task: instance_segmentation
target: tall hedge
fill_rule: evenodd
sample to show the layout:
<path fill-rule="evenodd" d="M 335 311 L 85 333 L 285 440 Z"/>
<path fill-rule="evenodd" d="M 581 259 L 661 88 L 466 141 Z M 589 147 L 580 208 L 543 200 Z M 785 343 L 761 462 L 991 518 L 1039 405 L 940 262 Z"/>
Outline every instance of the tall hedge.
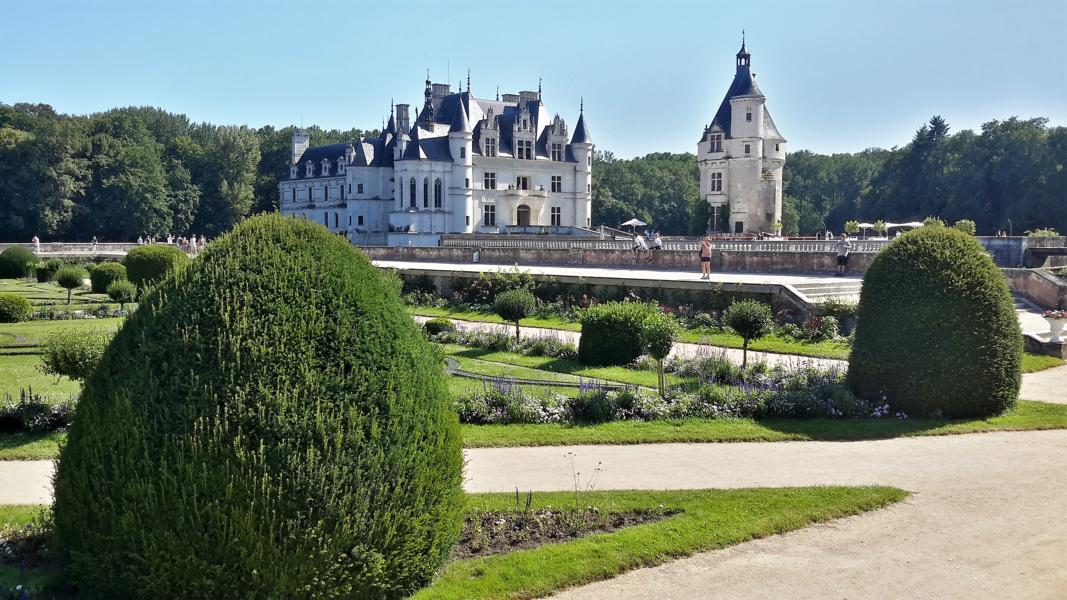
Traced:
<path fill-rule="evenodd" d="M 643 349 L 642 332 L 645 321 L 660 310 L 654 305 L 642 302 L 626 301 L 628 302 L 611 302 L 593 306 L 584 311 L 580 317 L 581 327 L 581 334 L 578 351 L 578 358 L 581 363 L 592 365 L 625 365 L 641 355 Z"/>
<path fill-rule="evenodd" d="M 438 358 L 402 307 L 398 293 L 389 287 L 363 254 L 321 226 L 275 214 L 249 219 L 215 242 L 186 268 L 174 271 L 145 295 L 137 312 L 127 319 L 86 384 L 55 476 L 55 543 L 73 581 L 92 597 L 157 598 L 180 596 L 203 598 L 403 598 L 429 581 L 457 539 L 462 517 L 460 434 Z"/>
<path fill-rule="evenodd" d="M 159 281 L 170 271 L 189 262 L 188 256 L 176 247 L 168 245 L 160 245 L 153 244 L 136 247 L 127 254 L 124 260 L 128 280 L 142 289 Z"/>
<path fill-rule="evenodd" d="M 910 416 L 978 417 L 997 414 L 1012 406 L 1020 390 L 1022 338 L 1011 296 L 1003 276 L 975 238 L 957 230 L 940 227 L 922 227 L 897 238 L 878 255 L 865 275 L 848 375 L 848 386 L 859 396 L 879 403 L 883 397 L 895 411 L 903 411 Z"/>
<path fill-rule="evenodd" d="M 116 281 L 127 280 L 127 274 L 126 268 L 122 264 L 114 262 L 104 262 L 94 266 L 89 270 L 92 293 L 105 294 L 109 286 Z"/>
<path fill-rule="evenodd" d="M 38 258 L 32 251 L 20 246 L 12 246 L 0 253 L 0 278 L 20 278 L 28 276 L 32 271 L 32 267 L 38 262 Z"/>

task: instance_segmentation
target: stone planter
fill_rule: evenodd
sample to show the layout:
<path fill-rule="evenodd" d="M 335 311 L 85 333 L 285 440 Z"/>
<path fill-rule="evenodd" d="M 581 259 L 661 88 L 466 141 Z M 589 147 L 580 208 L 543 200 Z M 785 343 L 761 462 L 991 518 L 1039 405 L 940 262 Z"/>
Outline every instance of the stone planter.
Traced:
<path fill-rule="evenodd" d="M 1050 336 L 1049 341 L 1053 343 L 1062 343 L 1063 340 L 1061 336 L 1067 323 L 1067 319 L 1046 318 L 1050 326 Z"/>

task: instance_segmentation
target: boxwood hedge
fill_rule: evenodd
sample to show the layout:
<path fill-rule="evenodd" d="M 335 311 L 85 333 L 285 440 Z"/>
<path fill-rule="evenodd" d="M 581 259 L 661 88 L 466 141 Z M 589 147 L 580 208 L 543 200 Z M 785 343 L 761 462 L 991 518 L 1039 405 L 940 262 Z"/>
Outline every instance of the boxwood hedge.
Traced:
<path fill-rule="evenodd" d="M 91 283 L 91 288 L 93 293 L 104 294 L 111 283 L 127 279 L 127 273 L 126 269 L 122 264 L 114 262 L 104 262 L 92 267 L 89 271 Z"/>
<path fill-rule="evenodd" d="M 642 332 L 645 321 L 660 310 L 653 304 L 634 301 L 612 302 L 591 306 L 580 315 L 581 333 L 578 350 L 578 360 L 584 364 L 593 365 L 621 365 L 628 364 L 643 353 Z"/>
<path fill-rule="evenodd" d="M 128 253 L 123 261 L 127 272 L 127 278 L 141 289 L 159 281 L 170 271 L 189 262 L 189 257 L 175 246 L 153 244 L 136 247 Z"/>
<path fill-rule="evenodd" d="M 30 301 L 23 296 L 12 293 L 0 293 L 0 323 L 14 323 L 28 320 L 32 317 L 33 311 L 33 307 Z"/>
<path fill-rule="evenodd" d="M 38 257 L 31 251 L 21 246 L 12 246 L 0 253 L 0 278 L 20 278 L 25 277 L 31 274 L 33 266 L 38 262 Z"/>
<path fill-rule="evenodd" d="M 940 227 L 922 227 L 897 238 L 875 258 L 864 279 L 848 376 L 849 387 L 859 396 L 876 402 L 887 401 L 894 411 L 903 411 L 910 416 L 979 417 L 1000 413 L 1013 405 L 1020 389 L 1022 338 L 1011 295 L 1003 276 L 975 238 L 957 230 Z"/>
<path fill-rule="evenodd" d="M 209 246 L 190 266 L 174 271 L 146 294 L 137 312 L 127 319 L 86 384 L 55 477 L 55 544 L 75 583 L 93 597 L 306 598 L 403 598 L 429 581 L 457 539 L 462 517 L 460 435 L 438 357 L 369 260 L 346 241 L 318 225 L 277 215 L 250 218 Z"/>

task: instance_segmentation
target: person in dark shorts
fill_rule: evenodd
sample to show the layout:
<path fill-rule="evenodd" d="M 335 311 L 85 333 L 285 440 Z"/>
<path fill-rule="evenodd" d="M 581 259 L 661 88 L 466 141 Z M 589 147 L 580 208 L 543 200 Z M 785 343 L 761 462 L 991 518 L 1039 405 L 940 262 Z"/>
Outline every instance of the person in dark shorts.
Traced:
<path fill-rule="evenodd" d="M 837 267 L 835 275 L 839 277 L 843 275 L 846 269 L 852 244 L 848 239 L 845 233 L 840 234 L 836 243 L 837 259 Z"/>
<path fill-rule="evenodd" d="M 699 250 L 701 269 L 701 279 L 710 279 L 710 268 L 712 253 L 712 244 L 710 236 L 705 236 L 702 241 Z"/>

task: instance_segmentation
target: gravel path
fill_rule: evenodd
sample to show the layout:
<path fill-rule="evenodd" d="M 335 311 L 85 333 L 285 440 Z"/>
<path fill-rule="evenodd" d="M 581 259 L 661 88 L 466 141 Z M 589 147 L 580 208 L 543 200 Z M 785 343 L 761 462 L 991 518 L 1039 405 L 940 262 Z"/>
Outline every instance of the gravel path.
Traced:
<path fill-rule="evenodd" d="M 1067 404 L 1067 365 L 1065 365 L 1033 373 L 1024 374 L 1019 398 L 1025 399 Z"/>

